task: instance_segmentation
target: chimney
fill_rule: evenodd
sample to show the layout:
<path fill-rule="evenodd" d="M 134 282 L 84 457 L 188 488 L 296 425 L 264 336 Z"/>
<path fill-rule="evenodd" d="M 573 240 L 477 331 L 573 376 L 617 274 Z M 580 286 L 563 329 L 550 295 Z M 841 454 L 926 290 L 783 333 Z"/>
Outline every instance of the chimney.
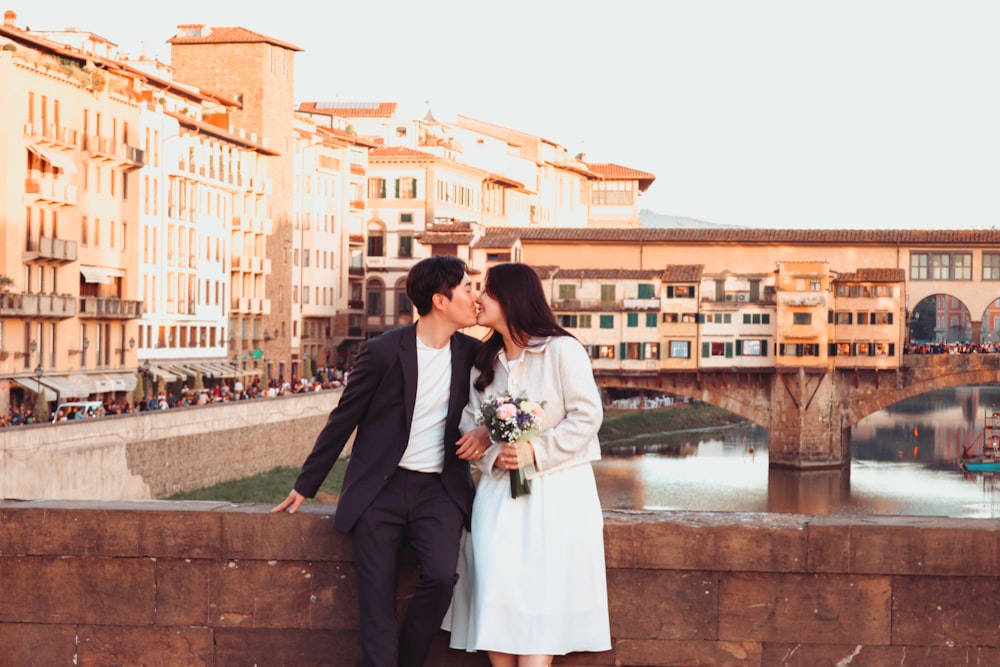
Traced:
<path fill-rule="evenodd" d="M 16 19 L 16 13 L 12 10 L 6 10 L 4 13 L 4 18 L 3 23 L 4 27 L 12 28 L 16 27 L 15 23 Z"/>

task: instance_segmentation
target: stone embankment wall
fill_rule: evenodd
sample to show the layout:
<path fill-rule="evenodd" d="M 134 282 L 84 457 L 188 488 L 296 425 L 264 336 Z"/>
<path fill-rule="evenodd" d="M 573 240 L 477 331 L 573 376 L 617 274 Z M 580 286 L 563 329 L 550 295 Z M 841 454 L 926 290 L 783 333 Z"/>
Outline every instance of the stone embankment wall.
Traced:
<path fill-rule="evenodd" d="M 126 500 L 160 498 L 262 473 L 279 466 L 300 466 L 341 395 L 340 389 L 276 398 L 251 400 L 75 421 L 0 429 L 0 498 Z"/>
<path fill-rule="evenodd" d="M 773 514 L 607 511 L 605 529 L 613 650 L 557 658 L 554 664 L 599 667 L 615 665 L 975 665 L 1000 664 L 1000 525 L 994 520 L 922 518 L 850 519 Z M 0 665 L 18 665 L 353 666 L 357 659 L 357 597 L 349 539 L 331 529 L 333 507 L 309 503 L 298 515 L 270 515 L 268 507 L 219 503 L 2 501 L 0 511 Z M 449 651 L 443 631 L 433 649 L 429 665 L 487 666 L 486 656 Z M 400 605 L 405 605 L 417 575 L 411 558 L 402 571 Z"/>

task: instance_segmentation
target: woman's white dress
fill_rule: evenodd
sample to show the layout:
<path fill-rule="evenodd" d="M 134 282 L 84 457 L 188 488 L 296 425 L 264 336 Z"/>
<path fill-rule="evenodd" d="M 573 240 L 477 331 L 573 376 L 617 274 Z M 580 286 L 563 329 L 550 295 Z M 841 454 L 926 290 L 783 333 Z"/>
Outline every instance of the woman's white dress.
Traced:
<path fill-rule="evenodd" d="M 450 616 L 451 648 L 494 651 L 521 655 L 528 654 L 562 655 L 570 652 L 610 650 L 610 641 L 603 534 L 603 518 L 591 464 L 585 463 L 532 479 L 530 494 L 511 499 L 508 475 L 498 479 L 482 475 L 474 501 L 471 534 L 466 534 Z"/>

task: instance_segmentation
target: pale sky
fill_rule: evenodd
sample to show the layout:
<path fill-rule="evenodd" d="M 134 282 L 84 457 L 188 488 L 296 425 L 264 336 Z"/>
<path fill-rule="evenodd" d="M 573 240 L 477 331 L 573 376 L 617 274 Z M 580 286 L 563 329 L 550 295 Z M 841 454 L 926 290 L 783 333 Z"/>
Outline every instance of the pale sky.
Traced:
<path fill-rule="evenodd" d="M 168 40 L 182 22 L 244 27 L 305 49 L 296 55 L 296 101 L 397 101 L 405 116 L 423 116 L 429 106 L 440 121 L 462 114 L 545 137 L 594 162 L 612 162 L 657 175 L 639 206 L 661 213 L 744 227 L 870 229 L 991 228 L 1000 222 L 1000 2 L 900 0 L 601 0 L 508 0 L 501 4 L 471 0 L 394 0 L 337 2 L 240 0 L 169 0 L 137 3 L 133 0 L 7 0 L 20 26 L 37 30 L 73 27 L 98 33 L 129 53 L 169 58 Z"/>

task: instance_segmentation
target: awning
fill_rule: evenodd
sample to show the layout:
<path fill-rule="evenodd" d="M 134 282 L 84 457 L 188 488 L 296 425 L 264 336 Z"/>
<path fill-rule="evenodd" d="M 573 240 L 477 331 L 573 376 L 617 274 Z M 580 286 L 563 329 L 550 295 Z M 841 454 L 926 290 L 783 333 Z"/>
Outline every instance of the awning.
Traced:
<path fill-rule="evenodd" d="M 91 392 L 90 387 L 73 381 L 67 377 L 57 377 L 41 376 L 41 384 L 51 390 L 57 393 L 59 400 L 63 400 L 67 398 L 86 398 Z"/>
<path fill-rule="evenodd" d="M 149 369 L 149 373 L 155 378 L 161 379 L 165 382 L 177 381 L 178 377 L 168 370 L 162 367 L 154 365 L 150 365 Z"/>
<path fill-rule="evenodd" d="M 14 378 L 11 378 L 14 383 L 36 394 L 40 393 L 40 386 L 33 378 L 21 377 Z"/>
<path fill-rule="evenodd" d="M 91 283 L 96 283 L 109 284 L 111 281 L 107 271 L 102 268 L 82 265 L 80 265 L 80 272 L 86 282 Z"/>
<path fill-rule="evenodd" d="M 77 169 L 69 156 L 47 147 L 34 144 L 29 144 L 26 148 L 50 163 L 54 166 L 61 169 L 67 173 L 76 173 Z"/>
<path fill-rule="evenodd" d="M 84 382 L 89 384 L 91 388 L 91 393 L 129 392 L 134 390 L 137 385 L 138 381 L 135 375 L 131 373 L 110 373 L 108 374 L 93 374 L 73 376 L 73 379 L 82 383 Z"/>

